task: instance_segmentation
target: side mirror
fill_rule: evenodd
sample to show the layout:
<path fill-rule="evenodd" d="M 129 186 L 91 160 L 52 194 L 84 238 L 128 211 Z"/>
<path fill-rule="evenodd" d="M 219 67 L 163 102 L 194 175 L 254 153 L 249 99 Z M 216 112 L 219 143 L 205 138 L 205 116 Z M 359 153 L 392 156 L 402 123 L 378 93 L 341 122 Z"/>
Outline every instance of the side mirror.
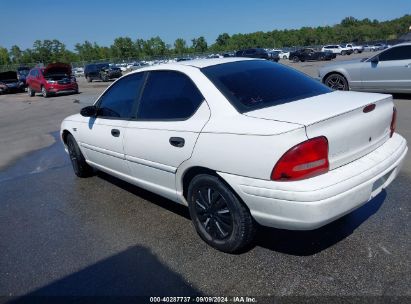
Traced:
<path fill-rule="evenodd" d="M 85 117 L 91 117 L 96 115 L 97 113 L 97 107 L 93 106 L 89 106 L 82 108 L 80 112 L 81 115 Z"/>
<path fill-rule="evenodd" d="M 379 61 L 379 56 L 375 56 L 371 58 L 370 62 L 374 64 L 377 64 Z"/>

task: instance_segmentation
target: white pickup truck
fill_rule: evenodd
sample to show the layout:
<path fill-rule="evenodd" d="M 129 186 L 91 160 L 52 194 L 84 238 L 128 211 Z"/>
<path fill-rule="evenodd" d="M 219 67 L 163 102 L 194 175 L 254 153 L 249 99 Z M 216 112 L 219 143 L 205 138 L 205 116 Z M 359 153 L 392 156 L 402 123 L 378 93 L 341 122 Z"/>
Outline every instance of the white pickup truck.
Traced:
<path fill-rule="evenodd" d="M 352 43 L 347 44 L 341 45 L 345 47 L 345 48 L 352 49 L 353 53 L 362 53 L 364 51 L 364 47 L 362 46 L 358 46 Z"/>
<path fill-rule="evenodd" d="M 324 52 L 331 52 L 335 54 L 342 55 L 349 55 L 353 53 L 353 49 L 351 48 L 346 47 L 346 45 L 340 45 L 334 44 L 336 45 L 325 45 L 322 49 L 321 51 Z"/>

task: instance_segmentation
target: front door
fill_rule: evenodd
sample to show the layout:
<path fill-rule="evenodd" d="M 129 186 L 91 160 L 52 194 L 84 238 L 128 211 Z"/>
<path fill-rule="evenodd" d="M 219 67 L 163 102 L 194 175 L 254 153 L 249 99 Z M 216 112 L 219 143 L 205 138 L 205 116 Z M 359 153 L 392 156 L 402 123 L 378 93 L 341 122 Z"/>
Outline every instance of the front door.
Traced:
<path fill-rule="evenodd" d="M 368 91 L 391 92 L 411 92 L 411 45 L 406 45 L 390 48 L 378 55 L 378 61 L 374 62 L 370 60 L 366 62 L 361 72 L 362 78 L 362 85 L 363 89 Z"/>
<path fill-rule="evenodd" d="M 79 130 L 82 149 L 86 155 L 87 160 L 91 162 L 95 166 L 101 169 L 117 175 L 129 175 L 130 171 L 126 162 L 123 143 L 126 128 L 135 111 L 136 101 L 143 82 L 144 73 L 137 73 L 125 77 L 114 83 L 101 97 L 96 104 L 98 109 L 96 117 L 89 117 L 87 123 L 82 125 L 82 129 Z"/>

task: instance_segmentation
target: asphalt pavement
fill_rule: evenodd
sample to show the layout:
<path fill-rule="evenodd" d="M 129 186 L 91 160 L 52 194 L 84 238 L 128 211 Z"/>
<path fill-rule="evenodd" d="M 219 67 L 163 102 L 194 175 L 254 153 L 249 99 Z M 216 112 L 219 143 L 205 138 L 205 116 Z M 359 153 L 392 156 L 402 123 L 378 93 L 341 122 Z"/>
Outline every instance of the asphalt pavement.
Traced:
<path fill-rule="evenodd" d="M 4 154 L 0 182 L 0 297 L 0 301 L 21 300 L 23 296 L 131 296 L 140 295 L 163 296 L 209 295 L 218 296 L 354 296 L 373 300 L 378 295 L 406 302 L 411 296 L 411 188 L 411 157 L 407 156 L 405 167 L 397 179 L 383 192 L 367 204 L 333 223 L 314 231 L 296 232 L 260 227 L 254 244 L 242 253 L 234 255 L 219 252 L 206 245 L 197 235 L 191 223 L 187 208 L 102 173 L 86 179 L 80 179 L 75 176 L 56 132 L 63 117 L 76 112 L 100 93 L 107 84 L 81 82 L 82 94 L 56 97 L 45 99 L 38 96 L 31 99 L 24 94 L 0 96 L 0 150 Z M 411 142 L 411 95 L 395 96 L 399 117 L 398 131 Z M 319 63 L 289 64 L 313 72 Z M 21 149 L 16 154 L 12 149 L 20 145 Z M 14 147 L 13 135 L 20 140 Z"/>

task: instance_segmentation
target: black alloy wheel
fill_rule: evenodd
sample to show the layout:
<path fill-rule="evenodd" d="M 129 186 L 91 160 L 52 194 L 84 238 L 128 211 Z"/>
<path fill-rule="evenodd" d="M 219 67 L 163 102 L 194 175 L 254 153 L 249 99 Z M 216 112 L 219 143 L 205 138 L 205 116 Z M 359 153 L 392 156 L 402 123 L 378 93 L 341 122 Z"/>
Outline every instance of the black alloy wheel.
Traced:
<path fill-rule="evenodd" d="M 78 146 L 77 143 L 72 134 L 68 134 L 66 143 L 71 163 L 75 174 L 79 177 L 88 177 L 92 175 L 93 173 L 93 168 L 89 166 L 85 160 L 85 159 Z"/>
<path fill-rule="evenodd" d="M 255 226 L 254 221 L 245 205 L 241 202 L 228 186 L 216 176 L 202 174 L 195 177 L 191 182 L 189 186 L 188 193 L 189 209 L 192 220 L 197 232 L 204 241 L 213 247 L 221 251 L 231 253 L 236 252 L 244 248 L 252 241 L 255 231 Z"/>

